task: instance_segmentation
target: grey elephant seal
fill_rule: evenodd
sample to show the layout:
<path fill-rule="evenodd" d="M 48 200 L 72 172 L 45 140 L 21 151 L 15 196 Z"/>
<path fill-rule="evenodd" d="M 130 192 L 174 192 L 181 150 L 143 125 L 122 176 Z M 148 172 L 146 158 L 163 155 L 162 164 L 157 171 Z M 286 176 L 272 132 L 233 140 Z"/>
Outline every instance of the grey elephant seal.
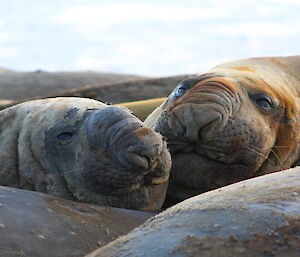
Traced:
<path fill-rule="evenodd" d="M 184 201 L 168 209 L 145 223 L 133 231 L 86 256 L 87 257 L 127 257 L 131 256 L 140 257 L 150 257 L 155 256 L 160 257 L 194 257 L 198 256 L 205 257 L 217 256 L 222 257 L 235 257 L 239 256 L 252 257 L 272 256 L 285 257 L 298 257 L 300 250 L 300 168 L 292 169 L 247 180 L 199 195 Z"/>
<path fill-rule="evenodd" d="M 176 202 L 200 193 L 245 179 L 295 166 L 299 160 L 300 140 L 300 104 L 299 100 L 300 92 L 300 56 L 291 56 L 289 57 L 263 58 L 254 58 L 235 61 L 219 65 L 205 73 L 182 81 L 165 102 L 146 119 L 145 124 L 154 128 L 168 139 L 168 143 L 173 162 L 168 197 Z"/>
<path fill-rule="evenodd" d="M 27 257 L 39 256 L 48 257 L 81 257 L 88 253 L 126 233 L 143 223 L 148 218 L 155 214 L 141 211 L 130 210 L 99 206 L 71 201 L 36 192 L 6 187 L 0 187 L 0 246 L 1 256 L 10 257 L 22 256 Z"/>
<path fill-rule="evenodd" d="M 26 102 L 6 109 L 0 112 L 0 184 L 19 188 L 39 191 L 63 198 L 85 202 L 124 208 L 146 210 L 159 210 L 165 198 L 171 162 L 169 153 L 161 135 L 148 128 L 125 108 L 108 106 L 95 100 L 80 98 L 69 98 L 65 97 L 40 100 Z"/>

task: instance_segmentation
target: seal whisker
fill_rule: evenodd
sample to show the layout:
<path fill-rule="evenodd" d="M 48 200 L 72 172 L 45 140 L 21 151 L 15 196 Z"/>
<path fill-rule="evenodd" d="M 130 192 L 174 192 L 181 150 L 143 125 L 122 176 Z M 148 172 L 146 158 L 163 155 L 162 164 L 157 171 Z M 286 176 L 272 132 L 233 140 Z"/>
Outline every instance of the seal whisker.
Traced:
<path fill-rule="evenodd" d="M 276 159 L 277 160 L 279 165 L 282 170 L 283 168 L 283 166 L 281 162 L 279 157 L 273 149 L 270 149 L 270 153 L 271 151 L 274 155 Z M 269 161 L 274 165 L 275 165 L 277 164 L 266 155 L 264 155 L 257 150 L 259 149 L 255 150 L 258 151 L 255 153 L 260 153 L 260 155 L 264 157 L 265 158 L 267 158 L 265 159 Z M 254 151 L 254 149 L 252 149 L 246 146 L 247 149 L 250 150 Z M 253 148 L 257 148 L 256 147 L 252 145 Z M 273 146 L 276 147 L 276 145 Z M 282 147 L 284 147 L 283 145 Z"/>
<path fill-rule="evenodd" d="M 283 169 L 283 165 L 282 165 L 279 157 L 273 149 L 271 149 L 271 151 L 274 155 L 277 160 L 279 165 L 281 169 Z M 275 145 L 274 147 L 276 147 Z"/>
<path fill-rule="evenodd" d="M 289 147 L 285 145 L 286 146 L 282 146 L 274 145 L 274 149 L 275 147 L 281 155 L 280 148 L 285 148 Z M 283 170 L 284 168 L 284 166 L 283 168 L 280 162 L 279 157 L 276 155 L 278 159 L 280 165 Z"/>
<path fill-rule="evenodd" d="M 267 160 L 268 160 L 273 164 L 275 165 L 274 161 L 271 160 L 268 156 L 269 155 L 266 155 L 258 151 L 258 149 L 256 150 L 251 148 L 247 146 L 245 146 L 245 148 L 263 157 Z M 251 146 L 254 148 L 255 148 L 253 145 Z M 273 152 L 272 149 L 271 151 Z M 278 156 L 277 157 L 278 159 Z"/>
<path fill-rule="evenodd" d="M 84 169 L 70 169 L 72 170 L 68 170 L 62 173 L 65 175 L 66 174 L 75 172 L 76 170 L 80 170 L 79 171 Z"/>
<path fill-rule="evenodd" d="M 281 168 L 282 169 L 284 169 L 283 165 L 282 165 L 279 157 L 272 148 L 271 150 L 274 154 L 276 157 Z M 286 148 L 289 146 L 282 146 L 274 145 L 274 149 L 275 147 L 281 155 L 280 148 Z"/>

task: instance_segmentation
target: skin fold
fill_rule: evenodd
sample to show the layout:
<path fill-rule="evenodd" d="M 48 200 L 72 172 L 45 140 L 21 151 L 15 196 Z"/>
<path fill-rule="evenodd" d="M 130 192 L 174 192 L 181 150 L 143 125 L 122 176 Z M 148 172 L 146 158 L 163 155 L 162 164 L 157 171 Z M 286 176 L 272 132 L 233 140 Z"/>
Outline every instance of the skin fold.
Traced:
<path fill-rule="evenodd" d="M 289 57 L 259 58 L 244 59 L 219 65 L 205 73 L 182 81 L 164 103 L 157 108 L 145 121 L 146 125 L 153 128 L 167 138 L 172 158 L 172 165 L 168 198 L 177 202 L 200 193 L 245 179 L 295 166 L 299 159 L 299 126 L 300 104 L 299 100 L 300 92 L 300 56 L 291 56 Z"/>
<path fill-rule="evenodd" d="M 97 101 L 89 99 L 65 97 L 31 101 L 8 108 L 0 112 L 0 150 L 0 184 L 25 189 L 34 190 L 50 194 L 62 198 L 108 206 L 144 210 L 159 210 L 164 200 L 168 184 L 169 172 L 171 165 L 170 155 L 162 136 L 146 126 L 126 108 L 109 106 Z"/>

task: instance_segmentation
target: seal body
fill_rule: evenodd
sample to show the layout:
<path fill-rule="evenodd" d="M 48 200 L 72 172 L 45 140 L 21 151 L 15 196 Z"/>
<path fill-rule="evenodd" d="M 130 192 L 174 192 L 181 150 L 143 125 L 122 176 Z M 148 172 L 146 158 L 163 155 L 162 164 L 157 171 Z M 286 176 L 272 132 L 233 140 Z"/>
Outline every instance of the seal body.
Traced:
<path fill-rule="evenodd" d="M 6 109 L 0 112 L 1 125 L 0 130 L 0 181 L 2 185 L 38 191 L 73 200 L 125 208 L 148 210 L 159 209 L 165 197 L 171 163 L 170 156 L 161 135 L 148 128 L 125 108 L 108 106 L 95 100 L 80 98 L 54 98 L 27 102 Z"/>
<path fill-rule="evenodd" d="M 182 81 L 165 102 L 146 119 L 145 123 L 167 137 L 173 164 L 168 196 L 175 201 L 179 201 L 203 192 L 245 179 L 291 167 L 295 165 L 299 159 L 300 137 L 300 104 L 299 100 L 300 92 L 300 56 L 292 56 L 290 57 L 262 58 L 254 58 L 235 61 L 219 65 L 205 73 Z"/>
<path fill-rule="evenodd" d="M 71 201 L 36 192 L 6 187 L 0 187 L 0 236 L 2 240 L 0 242 L 1 256 L 10 257 L 20 256 L 29 257 L 35 256 L 52 257 L 81 257 L 88 253 L 126 233 L 143 223 L 147 218 L 151 217 L 153 213 L 99 206 Z"/>
<path fill-rule="evenodd" d="M 86 256 L 95 257 L 105 256 L 110 257 L 141 256 L 162 256 L 167 257 L 176 256 L 180 257 L 193 256 L 219 256 L 223 257 L 234 256 L 241 256 L 251 257 L 270 256 L 293 257 L 299 256 L 300 248 L 300 242 L 299 238 L 300 228 L 300 168 L 293 169 L 262 176 L 237 183 L 199 195 L 184 201 L 170 208 L 151 219 L 135 230 Z"/>

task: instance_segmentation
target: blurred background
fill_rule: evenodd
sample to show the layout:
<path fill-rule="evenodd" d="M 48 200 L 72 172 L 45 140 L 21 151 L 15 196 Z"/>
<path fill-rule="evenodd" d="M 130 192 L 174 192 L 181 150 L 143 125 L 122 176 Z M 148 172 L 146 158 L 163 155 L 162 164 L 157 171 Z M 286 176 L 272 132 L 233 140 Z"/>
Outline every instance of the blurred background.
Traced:
<path fill-rule="evenodd" d="M 89 70 L 133 74 L 145 76 L 164 76 L 188 73 L 199 73 L 224 61 L 254 56 L 269 56 L 300 55 L 300 0 L 203 0 L 199 1 L 189 0 L 182 1 L 176 0 L 116 0 L 112 1 L 90 0 L 28 0 L 24 1 L 14 0 L 2 0 L 0 11 L 0 68 L 4 68 L 19 71 L 45 70 L 50 71 L 68 71 Z"/>

